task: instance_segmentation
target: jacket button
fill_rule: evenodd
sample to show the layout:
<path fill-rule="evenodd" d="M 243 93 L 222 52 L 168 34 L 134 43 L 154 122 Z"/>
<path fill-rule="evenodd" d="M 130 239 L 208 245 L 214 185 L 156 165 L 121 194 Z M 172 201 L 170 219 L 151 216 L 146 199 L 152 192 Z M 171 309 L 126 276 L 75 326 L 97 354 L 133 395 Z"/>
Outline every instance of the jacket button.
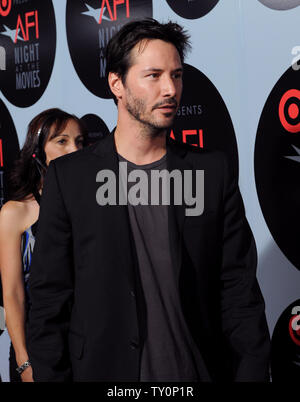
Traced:
<path fill-rule="evenodd" d="M 130 292 L 130 295 L 133 297 L 135 297 L 135 293 L 132 289 Z"/>
<path fill-rule="evenodd" d="M 139 348 L 139 344 L 136 340 L 132 340 L 130 343 L 130 346 L 132 350 L 135 350 Z"/>

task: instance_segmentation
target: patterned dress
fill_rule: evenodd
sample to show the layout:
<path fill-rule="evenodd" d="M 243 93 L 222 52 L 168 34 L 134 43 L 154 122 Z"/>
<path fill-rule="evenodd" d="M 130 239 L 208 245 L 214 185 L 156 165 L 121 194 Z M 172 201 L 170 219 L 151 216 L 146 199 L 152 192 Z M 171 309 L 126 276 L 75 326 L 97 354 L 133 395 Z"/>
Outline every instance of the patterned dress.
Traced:
<path fill-rule="evenodd" d="M 23 270 L 24 277 L 25 293 L 26 313 L 27 315 L 30 305 L 28 289 L 28 283 L 30 272 L 30 268 L 35 241 L 36 230 L 38 221 L 35 222 L 35 223 L 23 232 L 21 242 L 21 250 Z"/>
<path fill-rule="evenodd" d="M 25 319 L 28 320 L 28 314 L 30 306 L 30 302 L 28 288 L 28 282 L 30 274 L 30 268 L 35 241 L 35 238 L 38 221 L 35 222 L 35 223 L 23 232 L 21 239 L 21 251 L 23 271 L 24 278 L 25 294 Z M 16 371 L 17 364 L 14 349 L 11 343 L 10 352 L 10 382 L 21 382 L 21 377 Z"/>

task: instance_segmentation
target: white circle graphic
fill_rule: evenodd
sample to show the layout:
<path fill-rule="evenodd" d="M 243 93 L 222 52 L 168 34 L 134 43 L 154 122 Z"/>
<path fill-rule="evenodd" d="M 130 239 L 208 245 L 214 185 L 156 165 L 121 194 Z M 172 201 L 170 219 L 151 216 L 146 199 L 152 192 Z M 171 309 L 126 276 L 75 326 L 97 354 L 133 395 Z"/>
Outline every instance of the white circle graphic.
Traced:
<path fill-rule="evenodd" d="M 300 0 L 259 0 L 261 3 L 270 8 L 276 10 L 287 10 L 292 9 L 300 5 Z"/>

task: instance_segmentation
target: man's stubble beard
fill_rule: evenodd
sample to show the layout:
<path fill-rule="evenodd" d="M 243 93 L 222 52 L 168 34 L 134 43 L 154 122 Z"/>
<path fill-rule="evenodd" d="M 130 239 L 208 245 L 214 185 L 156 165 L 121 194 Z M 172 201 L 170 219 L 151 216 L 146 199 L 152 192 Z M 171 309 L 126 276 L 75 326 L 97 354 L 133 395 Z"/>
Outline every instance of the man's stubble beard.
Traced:
<path fill-rule="evenodd" d="M 141 124 L 143 128 L 142 132 L 144 136 L 158 137 L 166 133 L 166 130 L 172 126 L 175 116 L 172 119 L 169 124 L 160 124 L 152 119 L 151 118 L 147 119 L 145 117 L 146 105 L 144 99 L 134 97 L 128 87 L 127 90 L 127 101 L 125 106 L 130 115 Z"/>

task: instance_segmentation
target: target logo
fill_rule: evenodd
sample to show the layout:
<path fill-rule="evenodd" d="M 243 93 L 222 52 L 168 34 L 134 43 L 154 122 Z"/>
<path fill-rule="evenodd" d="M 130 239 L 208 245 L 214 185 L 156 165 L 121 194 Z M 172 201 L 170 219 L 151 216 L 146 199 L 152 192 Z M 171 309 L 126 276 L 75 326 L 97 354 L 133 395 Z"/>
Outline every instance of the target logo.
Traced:
<path fill-rule="evenodd" d="M 1 16 L 5 17 L 10 13 L 12 4 L 12 0 L 0 0 L 0 16 Z"/>
<path fill-rule="evenodd" d="M 261 208 L 267 225 L 277 245 L 294 266 L 300 270 L 300 260 L 298 234 L 300 222 L 299 210 L 300 190 L 299 184 L 300 164 L 300 97 L 299 74 L 291 65 L 283 74 L 274 86 L 265 103 L 260 119 L 257 131 L 255 150 L 255 177 L 258 196 Z"/>
<path fill-rule="evenodd" d="M 299 381 L 300 369 L 300 299 L 296 300 L 286 308 L 280 316 L 275 326 L 272 337 L 271 360 L 272 381 L 274 383 L 278 382 L 283 383 L 287 381 Z"/>
<path fill-rule="evenodd" d="M 292 310 L 292 316 L 289 322 L 289 330 L 290 336 L 292 340 L 296 345 L 300 346 L 300 306 L 294 306 Z"/>
<path fill-rule="evenodd" d="M 300 91 L 296 89 L 291 89 L 284 93 L 280 101 L 279 106 L 279 116 L 282 126 L 288 131 L 292 133 L 296 133 L 300 131 Z"/>

